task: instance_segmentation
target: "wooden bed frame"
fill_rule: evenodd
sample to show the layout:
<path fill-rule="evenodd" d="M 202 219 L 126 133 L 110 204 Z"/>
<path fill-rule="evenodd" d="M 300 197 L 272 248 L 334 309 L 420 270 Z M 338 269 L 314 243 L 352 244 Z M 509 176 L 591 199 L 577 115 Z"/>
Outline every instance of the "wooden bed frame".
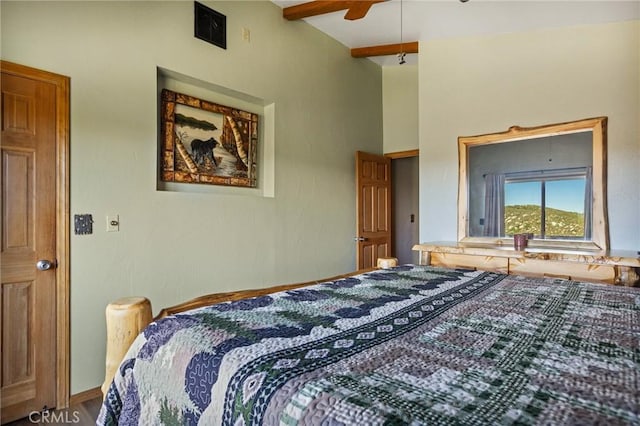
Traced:
<path fill-rule="evenodd" d="M 154 321 L 179 313 L 190 310 L 230 301 L 234 301 L 261 296 L 278 292 L 291 290 L 325 282 L 333 281 L 373 271 L 379 268 L 369 268 L 324 279 L 299 283 L 280 285 L 265 288 L 245 290 L 230 292 L 209 294 L 169 307 L 162 309 L 153 320 Z"/>
<path fill-rule="evenodd" d="M 105 379 L 101 387 L 104 398 L 119 365 L 133 341 L 142 330 L 150 323 L 175 314 L 220 303 L 245 299 L 283 291 L 292 290 L 316 284 L 338 280 L 384 268 L 392 267 L 397 265 L 397 258 L 379 258 L 377 262 L 378 267 L 360 270 L 323 279 L 299 283 L 280 285 L 265 288 L 245 290 L 205 295 L 176 305 L 164 308 L 152 319 L 152 309 L 150 301 L 143 297 L 128 297 L 116 300 L 107 306 L 106 311 L 107 334 Z"/>

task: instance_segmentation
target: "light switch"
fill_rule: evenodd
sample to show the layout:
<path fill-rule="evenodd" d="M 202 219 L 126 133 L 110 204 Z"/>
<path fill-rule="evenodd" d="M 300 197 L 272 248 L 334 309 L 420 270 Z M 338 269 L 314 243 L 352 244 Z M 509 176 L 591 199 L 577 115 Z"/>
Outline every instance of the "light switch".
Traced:
<path fill-rule="evenodd" d="M 110 214 L 106 216 L 107 227 L 106 228 L 107 232 L 118 232 L 119 230 L 119 215 L 117 214 Z"/>

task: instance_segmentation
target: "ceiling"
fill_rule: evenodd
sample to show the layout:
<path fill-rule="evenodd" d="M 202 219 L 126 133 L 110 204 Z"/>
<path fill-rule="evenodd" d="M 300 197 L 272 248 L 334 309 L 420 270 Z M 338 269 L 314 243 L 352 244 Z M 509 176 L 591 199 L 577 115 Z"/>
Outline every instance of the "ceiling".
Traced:
<path fill-rule="evenodd" d="M 469 0 L 464 3 L 459 0 L 388 0 L 373 5 L 364 18 L 357 20 L 344 20 L 345 10 L 312 17 L 304 18 L 306 22 L 350 48 L 400 43 L 402 22 L 402 42 L 418 41 L 422 42 L 437 39 L 506 33 L 558 27 L 595 24 L 640 19 L 640 0 L 617 1 L 571 0 L 530 1 L 524 0 Z M 394 55 L 369 58 L 382 66 L 398 65 L 398 58 Z M 286 7 L 308 2 L 296 0 L 271 0 L 279 6 Z M 409 54 L 406 58 L 408 64 L 417 63 L 417 54 Z"/>

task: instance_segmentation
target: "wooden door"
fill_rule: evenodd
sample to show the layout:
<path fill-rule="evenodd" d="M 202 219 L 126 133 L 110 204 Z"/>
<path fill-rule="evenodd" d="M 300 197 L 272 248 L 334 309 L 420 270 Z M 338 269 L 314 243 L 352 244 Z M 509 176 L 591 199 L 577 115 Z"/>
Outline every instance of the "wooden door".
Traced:
<path fill-rule="evenodd" d="M 391 165 L 390 158 L 358 151 L 356 155 L 357 218 L 357 253 L 356 260 L 358 269 L 376 267 L 377 257 L 388 257 L 392 256 L 391 235 Z"/>
<path fill-rule="evenodd" d="M 57 290 L 57 238 L 58 164 L 59 119 L 57 111 L 58 85 L 37 78 L 43 76 L 36 73 L 30 77 L 31 69 L 3 62 L 1 86 L 1 151 L 0 174 L 2 191 L 1 258 L 0 348 L 1 352 L 1 423 L 27 416 L 31 412 L 56 406 L 57 396 Z"/>

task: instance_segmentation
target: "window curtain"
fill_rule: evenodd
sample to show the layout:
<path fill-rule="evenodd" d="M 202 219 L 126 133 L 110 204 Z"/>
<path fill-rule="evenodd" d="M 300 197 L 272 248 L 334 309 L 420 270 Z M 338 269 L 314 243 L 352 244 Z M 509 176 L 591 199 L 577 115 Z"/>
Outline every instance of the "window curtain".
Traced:
<path fill-rule="evenodd" d="M 504 186 L 505 178 L 504 174 L 487 174 L 485 177 L 485 196 L 484 235 L 492 237 L 500 237 L 504 235 Z"/>
<path fill-rule="evenodd" d="M 586 168 L 585 179 L 585 188 L 584 211 L 584 240 L 591 240 L 592 236 L 592 221 L 593 199 L 592 185 L 593 181 L 592 173 L 592 167 L 590 166 Z"/>

